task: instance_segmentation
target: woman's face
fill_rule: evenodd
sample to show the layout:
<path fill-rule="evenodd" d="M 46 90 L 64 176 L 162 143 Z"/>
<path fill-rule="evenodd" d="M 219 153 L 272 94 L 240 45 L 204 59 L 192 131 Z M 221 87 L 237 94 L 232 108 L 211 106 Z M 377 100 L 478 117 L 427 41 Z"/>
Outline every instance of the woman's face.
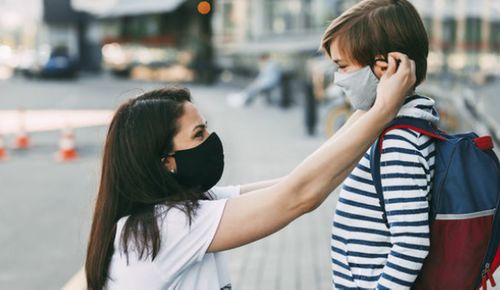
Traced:
<path fill-rule="evenodd" d="M 342 50 L 339 47 L 338 41 L 334 39 L 330 46 L 330 54 L 333 61 L 338 67 L 338 71 L 342 73 L 348 73 L 353 72 L 360 69 L 364 67 L 348 57 L 342 54 Z M 374 59 L 375 63 L 372 69 L 376 76 L 380 79 L 385 72 L 388 66 L 387 62 L 383 61 L 375 61 L 380 60 L 385 58 L 382 56 L 377 56 L 375 60 Z"/>
<path fill-rule="evenodd" d="M 174 136 L 173 143 L 174 148 L 172 154 L 176 151 L 194 148 L 204 142 L 209 137 L 209 132 L 207 129 L 207 123 L 196 107 L 190 102 L 185 102 L 183 106 L 184 113 L 178 120 L 178 124 L 179 128 L 178 133 Z M 176 171 L 175 157 L 167 157 L 164 162 L 170 172 Z"/>

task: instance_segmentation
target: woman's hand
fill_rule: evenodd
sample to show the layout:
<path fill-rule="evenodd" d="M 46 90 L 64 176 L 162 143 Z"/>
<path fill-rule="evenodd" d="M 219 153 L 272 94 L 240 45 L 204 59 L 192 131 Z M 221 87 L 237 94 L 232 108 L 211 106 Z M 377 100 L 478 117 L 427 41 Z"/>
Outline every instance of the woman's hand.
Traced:
<path fill-rule="evenodd" d="M 416 81 L 415 64 L 413 60 L 409 59 L 407 55 L 397 52 L 393 52 L 388 54 L 388 68 L 381 78 L 377 88 L 377 96 L 374 107 L 375 109 L 380 111 L 383 113 L 393 117 L 397 114 L 405 98 L 413 89 Z"/>

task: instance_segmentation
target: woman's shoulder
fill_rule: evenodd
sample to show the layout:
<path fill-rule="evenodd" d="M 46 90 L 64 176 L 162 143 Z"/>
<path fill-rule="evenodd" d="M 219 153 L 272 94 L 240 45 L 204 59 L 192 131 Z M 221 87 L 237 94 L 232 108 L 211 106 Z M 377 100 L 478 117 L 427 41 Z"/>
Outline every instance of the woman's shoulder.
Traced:
<path fill-rule="evenodd" d="M 155 214 L 160 224 L 170 227 L 175 228 L 193 227 L 199 223 L 208 222 L 213 219 L 218 219 L 222 214 L 226 202 L 225 198 L 220 200 L 198 200 L 198 206 L 194 208 L 194 212 L 189 219 L 186 209 L 180 206 L 174 206 L 164 203 L 156 205 L 155 210 Z"/>

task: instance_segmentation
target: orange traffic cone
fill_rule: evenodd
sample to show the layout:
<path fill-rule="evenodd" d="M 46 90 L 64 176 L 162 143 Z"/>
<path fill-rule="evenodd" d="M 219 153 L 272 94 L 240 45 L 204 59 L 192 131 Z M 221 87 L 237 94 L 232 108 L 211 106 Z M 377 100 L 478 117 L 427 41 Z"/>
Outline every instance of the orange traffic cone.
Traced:
<path fill-rule="evenodd" d="M 25 149 L 29 148 L 31 143 L 28 134 L 26 133 L 25 126 L 25 112 L 22 108 L 19 111 L 19 121 L 20 119 L 19 131 L 15 139 L 14 149 Z"/>
<path fill-rule="evenodd" d="M 75 146 L 74 136 L 73 132 L 70 127 L 62 131 L 62 137 L 60 141 L 60 148 L 58 153 L 57 154 L 56 159 L 59 161 L 70 161 L 76 159 L 78 156 Z"/>
<path fill-rule="evenodd" d="M 29 137 L 25 131 L 20 131 L 16 137 L 15 142 L 15 149 L 25 149 L 29 148 L 30 144 L 30 140 Z"/>
<path fill-rule="evenodd" d="M 4 160 L 7 159 L 7 152 L 5 147 L 4 144 L 3 136 L 1 134 L 0 137 L 0 160 Z"/>

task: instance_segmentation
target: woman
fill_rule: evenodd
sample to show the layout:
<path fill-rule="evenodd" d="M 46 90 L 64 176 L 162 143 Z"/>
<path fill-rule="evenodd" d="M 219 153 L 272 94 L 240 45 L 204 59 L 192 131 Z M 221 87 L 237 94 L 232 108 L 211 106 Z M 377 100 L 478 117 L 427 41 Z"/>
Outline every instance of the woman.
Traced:
<path fill-rule="evenodd" d="M 408 289 L 414 284 L 429 250 L 429 207 L 428 198 L 434 173 L 435 143 L 428 137 L 410 129 L 396 129 L 387 133 L 383 141 L 380 159 L 381 180 L 385 209 L 381 206 L 371 173 L 370 150 L 366 153 L 344 183 L 340 193 L 334 218 L 331 243 L 332 269 L 334 289 Z M 379 96 L 376 90 L 378 79 L 382 78 L 387 67 L 386 54 L 391 51 L 396 50 L 406 53 L 416 64 L 416 85 L 406 92 L 407 97 L 397 116 L 416 118 L 435 123 L 439 120 L 432 99 L 417 95 L 413 91 L 425 78 L 427 65 L 428 41 L 424 26 L 415 8 L 407 0 L 365 0 L 352 7 L 332 22 L 323 37 L 322 46 L 339 68 L 335 76 L 335 83 L 345 90 L 354 108 L 367 110 Z"/>
<path fill-rule="evenodd" d="M 372 109 L 350 120 L 348 127 L 329 140 L 280 181 L 272 181 L 223 189 L 213 188 L 221 176 L 224 165 L 222 143 L 215 133 L 208 133 L 206 122 L 191 101 L 189 90 L 172 88 L 148 92 L 121 105 L 117 111 L 110 125 L 105 144 L 101 181 L 96 203 L 85 267 L 89 289 L 230 289 L 230 281 L 226 265 L 220 252 L 256 241 L 279 230 L 295 219 L 319 206 L 347 175 L 382 129 L 396 114 L 406 92 L 415 82 L 414 63 L 405 55 L 393 52 L 389 57 L 389 66 L 378 86 L 378 97 Z"/>

